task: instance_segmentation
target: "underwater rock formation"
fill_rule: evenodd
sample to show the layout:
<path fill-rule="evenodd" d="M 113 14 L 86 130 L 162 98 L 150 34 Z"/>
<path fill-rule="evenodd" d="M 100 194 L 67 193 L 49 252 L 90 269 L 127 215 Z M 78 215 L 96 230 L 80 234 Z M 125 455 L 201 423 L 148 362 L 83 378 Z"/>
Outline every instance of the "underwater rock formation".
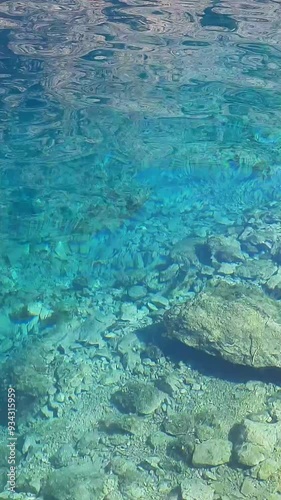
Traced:
<path fill-rule="evenodd" d="M 280 350 L 281 334 L 281 308 L 279 303 L 266 296 L 259 288 L 237 284 L 232 284 L 223 281 L 213 282 L 193 299 L 166 312 L 164 322 L 167 330 L 166 335 L 171 338 L 176 339 L 191 347 L 202 350 L 209 354 L 219 356 L 232 363 L 251 366 L 256 368 L 281 367 L 281 354 Z"/>

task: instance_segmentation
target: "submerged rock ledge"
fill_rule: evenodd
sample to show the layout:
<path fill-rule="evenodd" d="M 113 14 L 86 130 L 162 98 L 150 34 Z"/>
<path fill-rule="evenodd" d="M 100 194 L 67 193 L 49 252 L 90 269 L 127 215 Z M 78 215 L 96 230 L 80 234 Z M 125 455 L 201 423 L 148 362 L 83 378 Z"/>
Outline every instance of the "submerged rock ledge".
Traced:
<path fill-rule="evenodd" d="M 202 350 L 211 355 L 218 355 L 230 362 L 257 368 L 281 368 L 281 305 L 276 301 L 271 299 L 257 287 L 253 287 L 224 281 L 215 281 L 193 299 L 173 308 L 166 312 L 164 319 L 168 337 L 179 340 L 190 347 Z"/>

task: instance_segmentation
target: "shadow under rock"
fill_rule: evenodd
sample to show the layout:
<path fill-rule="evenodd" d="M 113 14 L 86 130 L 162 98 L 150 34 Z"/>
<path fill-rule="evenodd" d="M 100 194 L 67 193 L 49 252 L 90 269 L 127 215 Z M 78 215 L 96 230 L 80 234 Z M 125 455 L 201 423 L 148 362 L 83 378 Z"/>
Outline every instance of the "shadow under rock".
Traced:
<path fill-rule="evenodd" d="M 137 335 L 139 339 L 151 348 L 153 346 L 164 354 L 163 355 L 174 363 L 182 362 L 192 369 L 196 370 L 205 376 L 223 379 L 235 383 L 245 383 L 249 381 L 260 381 L 266 383 L 271 383 L 281 386 L 281 369 L 274 368 L 258 369 L 250 367 L 231 363 L 218 356 L 213 356 L 193 348 L 189 347 L 177 340 L 165 337 L 165 327 L 161 322 L 138 330 Z"/>

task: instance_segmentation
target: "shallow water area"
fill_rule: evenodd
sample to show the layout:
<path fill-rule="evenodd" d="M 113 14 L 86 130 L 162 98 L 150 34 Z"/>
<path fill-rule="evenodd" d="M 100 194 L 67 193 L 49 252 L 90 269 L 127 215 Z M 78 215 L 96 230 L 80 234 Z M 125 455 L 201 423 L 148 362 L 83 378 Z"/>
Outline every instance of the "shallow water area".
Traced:
<path fill-rule="evenodd" d="M 1 385 L 0 500 L 33 498 L 39 500 L 190 500 L 281 499 L 281 353 L 281 88 L 281 3 L 274 1 L 231 2 L 227 1 L 101 0 L 67 0 L 35 2 L 0 2 L 0 239 L 1 286 L 0 335 Z M 12 436 L 7 396 L 14 390 L 16 427 Z M 11 479 L 9 438 L 15 439 L 15 488 Z"/>

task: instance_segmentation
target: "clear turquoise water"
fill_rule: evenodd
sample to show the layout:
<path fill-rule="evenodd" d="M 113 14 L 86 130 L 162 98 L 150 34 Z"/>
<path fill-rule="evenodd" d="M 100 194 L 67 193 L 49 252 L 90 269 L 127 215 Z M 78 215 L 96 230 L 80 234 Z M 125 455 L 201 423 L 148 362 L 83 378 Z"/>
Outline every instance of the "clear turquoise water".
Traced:
<path fill-rule="evenodd" d="M 90 304 L 102 304 L 103 296 L 122 297 L 126 292 L 126 276 L 131 276 L 141 268 L 142 276 L 150 272 L 156 262 L 159 268 L 169 264 L 169 251 L 176 242 L 187 236 L 224 234 L 232 227 L 242 227 L 249 214 L 267 213 L 274 220 L 281 196 L 281 3 L 274 1 L 213 1 L 114 1 L 63 0 L 40 2 L 0 2 L 0 188 L 1 329 L 2 359 L 13 359 L 24 345 L 44 336 L 70 318 L 82 322 L 87 316 Z M 52 312 L 38 319 L 32 308 L 33 303 L 42 305 Z"/>
<path fill-rule="evenodd" d="M 280 199 L 280 34 L 276 17 L 280 6 L 274 2 L 253 2 L 247 7 L 243 4 L 220 3 L 196 5 L 192 2 L 176 2 L 173 7 L 157 2 L 100 2 L 94 6 L 81 2 L 45 3 L 41 5 L 4 2 L 1 6 L 3 22 L 1 49 L 1 239 L 3 248 L 20 245 L 19 254 L 29 244 L 28 257 L 17 260 L 17 280 L 21 288 L 30 288 L 30 274 L 36 265 L 37 280 L 35 295 L 46 287 L 44 276 L 58 271 L 51 258 L 58 240 L 71 244 L 77 265 L 88 278 L 92 276 L 91 263 L 105 252 L 112 264 L 108 242 L 120 238 L 137 245 L 136 222 L 144 223 L 148 217 L 181 222 L 180 211 L 188 210 L 192 224 L 200 224 L 202 213 L 207 214 L 211 225 L 214 211 L 229 215 L 235 221 L 249 208 L 260 208 L 269 201 Z M 91 249 L 80 257 L 79 246 L 81 240 L 86 240 Z M 175 238 L 178 228 L 165 234 L 167 241 Z M 46 253 L 51 259 L 40 259 L 41 252 Z M 70 268 L 63 279 L 72 279 Z M 106 250 L 101 246 L 106 239 Z"/>

